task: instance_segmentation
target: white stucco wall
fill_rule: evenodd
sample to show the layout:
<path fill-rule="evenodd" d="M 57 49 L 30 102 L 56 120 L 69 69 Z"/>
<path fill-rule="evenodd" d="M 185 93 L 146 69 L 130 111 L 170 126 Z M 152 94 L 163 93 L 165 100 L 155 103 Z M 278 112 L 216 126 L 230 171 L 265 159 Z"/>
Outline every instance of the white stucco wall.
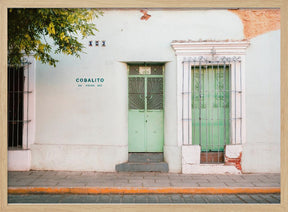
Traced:
<path fill-rule="evenodd" d="M 100 31 L 96 32 L 96 36 L 83 40 L 87 54 L 82 54 L 81 59 L 60 55 L 56 57 L 60 60 L 56 68 L 38 63 L 36 81 L 36 129 L 35 144 L 31 147 L 32 153 L 32 169 L 50 169 L 61 170 L 65 169 L 76 170 L 114 171 L 114 163 L 126 162 L 128 155 L 128 122 L 127 67 L 125 62 L 139 61 L 148 62 L 166 62 L 165 69 L 165 124 L 164 137 L 165 141 L 164 152 L 165 159 L 169 164 L 169 171 L 174 172 L 181 172 L 181 148 L 178 144 L 177 135 L 176 68 L 176 57 L 171 45 L 172 40 L 243 40 L 243 28 L 240 19 L 234 14 L 225 10 L 196 10 L 192 11 L 186 10 L 148 10 L 151 17 L 148 21 L 140 20 L 142 13 L 137 9 L 129 10 L 104 10 L 104 16 L 96 20 L 97 27 Z M 105 81 L 102 88 L 77 88 L 76 77 L 103 77 Z M 88 47 L 88 40 L 105 40 L 107 47 Z M 113 153 L 119 151 L 117 155 Z"/>
<path fill-rule="evenodd" d="M 8 153 L 8 162 L 7 167 L 9 171 L 29 171 L 31 168 L 31 151 L 29 150 L 9 150 Z"/>
<path fill-rule="evenodd" d="M 243 147 L 242 168 L 244 172 L 280 172 L 280 30 L 269 32 L 251 39 L 251 44 L 247 51 L 246 62 L 246 137 L 246 142 Z"/>

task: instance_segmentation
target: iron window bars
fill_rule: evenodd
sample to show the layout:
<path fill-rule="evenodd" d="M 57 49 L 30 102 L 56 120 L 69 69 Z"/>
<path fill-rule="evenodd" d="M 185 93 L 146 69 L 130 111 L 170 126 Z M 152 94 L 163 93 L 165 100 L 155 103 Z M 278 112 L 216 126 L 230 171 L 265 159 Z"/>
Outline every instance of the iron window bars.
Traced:
<path fill-rule="evenodd" d="M 28 116 L 29 108 L 29 94 L 33 92 L 29 89 L 29 67 L 31 63 L 27 61 L 23 61 L 18 65 L 14 65 L 8 64 L 8 101 L 7 99 L 8 105 L 8 149 L 28 149 L 28 126 L 27 126 L 30 121 Z"/>
<path fill-rule="evenodd" d="M 223 162 L 224 158 L 223 150 L 227 144 L 242 144 L 243 135 L 242 130 L 243 123 L 242 118 L 243 114 L 242 107 L 243 96 L 242 91 L 242 82 L 241 57 L 192 57 L 183 59 L 182 66 L 182 145 L 201 145 L 201 161 L 216 163 Z M 208 152 L 218 155 L 217 160 L 213 159 L 212 161 L 208 159 L 209 155 Z M 202 160 L 202 157 L 206 157 L 206 160 Z"/>

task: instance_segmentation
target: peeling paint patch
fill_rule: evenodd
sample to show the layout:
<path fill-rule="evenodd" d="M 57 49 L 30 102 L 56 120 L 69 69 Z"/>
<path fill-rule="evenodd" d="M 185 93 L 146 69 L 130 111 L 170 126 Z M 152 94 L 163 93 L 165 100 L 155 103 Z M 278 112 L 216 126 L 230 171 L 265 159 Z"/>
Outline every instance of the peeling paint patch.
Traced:
<path fill-rule="evenodd" d="M 225 165 L 234 165 L 238 170 L 242 171 L 241 161 L 242 155 L 242 151 L 237 158 L 230 158 L 226 156 L 225 157 Z"/>
<path fill-rule="evenodd" d="M 141 13 L 143 13 L 143 17 L 142 15 L 141 20 L 143 20 L 147 21 L 151 16 L 152 15 L 149 15 L 147 10 L 140 10 Z"/>
<path fill-rule="evenodd" d="M 242 21 L 244 29 L 244 32 L 245 38 L 249 39 L 265 33 L 270 31 L 274 31 L 280 29 L 280 9 L 229 9 L 229 11 L 234 13 L 237 14 Z"/>
<path fill-rule="evenodd" d="M 243 148 L 242 150 L 242 145 L 226 145 L 225 148 L 225 157 L 224 162 L 225 160 L 225 165 L 231 165 L 235 166 L 238 170 L 242 172 L 242 168 L 241 164 L 242 154 Z"/>

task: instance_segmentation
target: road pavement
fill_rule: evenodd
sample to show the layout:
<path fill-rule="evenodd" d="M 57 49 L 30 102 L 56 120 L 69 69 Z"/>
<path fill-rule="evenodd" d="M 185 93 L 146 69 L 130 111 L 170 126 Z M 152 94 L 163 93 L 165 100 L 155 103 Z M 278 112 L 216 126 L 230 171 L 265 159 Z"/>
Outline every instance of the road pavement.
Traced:
<path fill-rule="evenodd" d="M 196 194 L 154 194 L 130 195 L 118 194 L 92 195 L 58 194 L 28 194 L 16 195 L 8 194 L 8 203 L 42 203 L 46 204 L 53 203 L 67 203 L 71 204 L 75 203 L 90 204 L 205 204 L 209 203 L 218 204 L 263 204 L 280 204 L 280 194 L 226 194 L 218 195 Z"/>

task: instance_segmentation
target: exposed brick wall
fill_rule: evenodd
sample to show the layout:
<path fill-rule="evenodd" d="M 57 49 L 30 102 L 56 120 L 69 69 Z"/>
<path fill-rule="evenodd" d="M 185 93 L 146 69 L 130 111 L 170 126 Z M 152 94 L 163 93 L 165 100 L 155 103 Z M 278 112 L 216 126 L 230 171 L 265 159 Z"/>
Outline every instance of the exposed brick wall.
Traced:
<path fill-rule="evenodd" d="M 230 9 L 229 11 L 233 12 L 233 13 L 237 14 L 242 21 L 244 29 L 244 32 L 245 38 L 249 39 L 265 33 L 271 31 L 277 30 L 280 29 L 280 9 Z"/>
<path fill-rule="evenodd" d="M 233 165 L 239 170 L 242 172 L 241 160 L 242 156 L 242 151 L 239 156 L 240 157 L 234 158 L 228 158 L 225 154 L 225 165 Z"/>

